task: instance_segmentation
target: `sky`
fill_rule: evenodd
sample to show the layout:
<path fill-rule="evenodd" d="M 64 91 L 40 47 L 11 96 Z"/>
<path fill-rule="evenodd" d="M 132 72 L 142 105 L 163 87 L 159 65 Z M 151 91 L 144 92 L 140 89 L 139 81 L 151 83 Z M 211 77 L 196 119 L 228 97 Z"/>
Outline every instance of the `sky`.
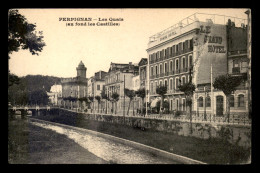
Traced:
<path fill-rule="evenodd" d="M 111 62 L 116 63 L 138 63 L 141 59 L 148 57 L 146 50 L 148 46 L 149 37 L 177 23 L 181 20 L 195 13 L 217 14 L 247 19 L 247 15 L 244 12 L 248 9 L 177 9 L 173 8 L 165 9 L 150 9 L 145 9 L 18 9 L 21 14 L 25 16 L 29 23 L 36 23 L 36 31 L 43 31 L 44 41 L 46 45 L 38 55 L 33 55 L 27 50 L 21 50 L 11 53 L 9 63 L 9 70 L 20 77 L 28 75 L 44 75 L 60 77 L 76 77 L 76 68 L 81 60 L 87 68 L 87 78 L 93 76 L 95 72 L 102 70 L 107 72 Z M 113 21 L 121 24 L 117 26 L 66 26 L 67 21 L 59 21 L 59 18 L 72 18 L 77 17 L 92 18 L 91 23 L 96 23 L 99 18 L 106 18 L 110 23 L 109 18 L 122 18 L 124 21 Z M 77 21 L 83 23 L 86 21 Z"/>

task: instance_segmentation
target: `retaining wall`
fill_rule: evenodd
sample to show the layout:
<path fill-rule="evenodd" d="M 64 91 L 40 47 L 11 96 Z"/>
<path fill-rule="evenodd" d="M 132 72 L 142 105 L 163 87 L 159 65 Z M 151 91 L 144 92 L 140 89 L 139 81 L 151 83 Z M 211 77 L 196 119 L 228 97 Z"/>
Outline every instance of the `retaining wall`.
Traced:
<path fill-rule="evenodd" d="M 251 126 L 245 125 L 235 125 L 217 124 L 205 122 L 206 123 L 196 122 L 185 122 L 173 120 L 164 120 L 148 118 L 140 117 L 127 117 L 111 115 L 93 114 L 83 113 L 79 113 L 67 110 L 61 109 L 60 108 L 59 113 L 60 116 L 68 115 L 66 116 L 83 116 L 85 119 L 110 123 L 117 124 L 124 124 L 132 127 L 136 127 L 142 129 L 142 128 L 150 130 L 166 132 L 172 133 L 184 136 L 192 136 L 205 139 L 212 138 L 219 138 L 224 140 L 228 140 L 230 143 L 235 144 L 246 147 L 251 147 Z"/>

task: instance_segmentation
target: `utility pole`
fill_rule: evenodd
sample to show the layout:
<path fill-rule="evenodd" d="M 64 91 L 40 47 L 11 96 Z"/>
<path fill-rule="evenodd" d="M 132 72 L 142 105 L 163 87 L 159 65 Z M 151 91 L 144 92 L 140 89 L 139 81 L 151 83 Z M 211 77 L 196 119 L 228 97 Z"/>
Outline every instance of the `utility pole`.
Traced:
<path fill-rule="evenodd" d="M 213 83 L 212 70 L 212 62 L 211 64 L 211 114 L 214 115 L 214 98 L 213 87 Z"/>

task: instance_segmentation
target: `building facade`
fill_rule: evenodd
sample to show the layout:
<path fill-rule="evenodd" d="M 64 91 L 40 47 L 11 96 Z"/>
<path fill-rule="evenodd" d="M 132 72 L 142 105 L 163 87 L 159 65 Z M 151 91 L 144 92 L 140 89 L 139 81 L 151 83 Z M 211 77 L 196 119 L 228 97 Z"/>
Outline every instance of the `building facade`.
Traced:
<path fill-rule="evenodd" d="M 86 72 L 87 68 L 85 66 L 82 61 L 81 61 L 76 69 L 77 71 L 77 76 L 73 78 L 65 78 L 61 80 L 62 90 L 62 99 L 61 106 L 66 108 L 75 109 L 80 109 L 82 110 L 86 108 L 86 101 L 83 101 L 77 100 L 81 98 L 87 97 L 87 83 Z"/>
<path fill-rule="evenodd" d="M 56 85 L 51 86 L 50 92 L 47 92 L 47 94 L 49 97 L 49 98 L 51 105 L 56 106 L 61 105 L 62 97 L 62 85 L 58 85 L 54 84 Z"/>
<path fill-rule="evenodd" d="M 93 103 L 90 103 L 93 105 L 90 105 L 94 112 L 104 112 L 105 104 L 104 106 L 104 101 L 101 99 L 99 104 L 98 102 L 99 101 L 95 99 L 96 96 L 100 96 L 101 97 L 101 93 L 104 87 L 105 83 L 105 77 L 107 74 L 107 72 L 103 71 L 98 71 L 100 72 L 96 72 L 94 76 L 93 76 L 88 79 L 88 96 L 90 96 L 94 97 Z"/>
<path fill-rule="evenodd" d="M 122 115 L 125 113 L 128 107 L 129 99 L 124 94 L 124 88 L 133 89 L 133 85 L 132 81 L 133 76 L 138 75 L 139 71 L 139 70 L 138 66 L 131 63 L 131 62 L 128 64 L 121 64 L 111 63 L 108 73 L 105 77 L 105 92 L 110 100 L 111 100 L 107 102 L 107 107 L 108 113 L 114 113 Z M 118 93 L 119 97 L 117 102 L 113 102 L 112 97 L 113 93 Z"/>
<path fill-rule="evenodd" d="M 180 92 L 178 86 L 182 84 L 186 83 L 190 80 L 195 84 L 196 90 L 193 96 L 193 103 L 192 108 L 195 113 L 213 113 L 221 116 L 225 111 L 226 99 L 224 93 L 213 88 L 212 84 L 217 76 L 227 74 L 230 69 L 228 65 L 228 47 L 230 32 L 228 32 L 228 24 L 224 23 L 220 24 L 213 19 L 208 19 L 200 20 L 197 13 L 183 20 L 177 24 L 165 30 L 150 37 L 147 51 L 149 59 L 148 61 L 149 73 L 149 99 L 152 105 L 157 105 L 152 102 L 157 102 L 159 96 L 156 92 L 156 88 L 160 85 L 167 86 L 167 91 L 165 99 L 169 102 L 169 108 L 170 112 L 179 111 L 184 114 L 187 109 L 186 100 L 183 92 Z M 231 41 L 236 42 L 240 41 L 233 36 Z"/>

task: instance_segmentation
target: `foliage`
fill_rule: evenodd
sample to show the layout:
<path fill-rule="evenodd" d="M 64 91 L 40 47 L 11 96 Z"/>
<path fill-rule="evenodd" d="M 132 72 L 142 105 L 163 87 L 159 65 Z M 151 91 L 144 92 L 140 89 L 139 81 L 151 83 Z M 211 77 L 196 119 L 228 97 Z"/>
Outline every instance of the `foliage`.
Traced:
<path fill-rule="evenodd" d="M 125 88 L 124 92 L 126 96 L 130 98 L 131 101 L 135 96 L 135 91 L 133 90 L 131 90 L 127 88 Z"/>
<path fill-rule="evenodd" d="M 168 110 L 169 108 L 169 102 L 165 100 L 163 103 L 163 107 Z"/>
<path fill-rule="evenodd" d="M 8 87 L 12 86 L 14 84 L 19 84 L 19 80 L 20 81 L 18 76 L 14 75 L 16 74 L 9 73 L 8 76 Z"/>
<path fill-rule="evenodd" d="M 41 90 L 35 90 L 31 92 L 30 91 L 29 98 L 29 104 L 42 104 L 47 105 L 48 103 L 48 96 L 46 92 L 47 91 Z"/>
<path fill-rule="evenodd" d="M 156 89 L 156 93 L 162 96 L 164 96 L 167 92 L 167 86 L 165 86 L 161 85 L 163 86 L 158 86 Z"/>
<path fill-rule="evenodd" d="M 70 97 L 64 97 L 63 100 L 73 101 L 72 102 L 79 100 L 78 99 L 78 98 L 69 96 Z"/>
<path fill-rule="evenodd" d="M 224 75 L 221 75 L 215 78 L 215 80 L 213 84 L 214 88 L 218 89 L 224 92 L 225 95 L 227 96 L 231 94 L 236 90 L 236 87 L 238 87 L 244 79 L 243 77 L 239 76 L 232 76 L 228 74 Z"/>
<path fill-rule="evenodd" d="M 90 102 L 93 102 L 94 101 L 94 97 L 93 96 L 89 96 L 88 98 Z"/>
<path fill-rule="evenodd" d="M 226 100 L 226 114 L 228 122 L 229 122 L 230 106 L 230 96 L 236 89 L 241 83 L 244 79 L 245 80 L 244 76 L 232 76 L 228 74 L 224 75 L 221 75 L 215 78 L 215 80 L 213 84 L 214 88 L 221 90 L 225 94 L 227 99 Z"/>
<path fill-rule="evenodd" d="M 161 97 L 161 104 L 162 106 L 161 107 L 163 108 L 163 103 L 164 97 L 167 92 L 167 86 L 161 85 L 163 86 L 158 86 L 156 89 L 156 93 L 160 95 Z"/>
<path fill-rule="evenodd" d="M 181 85 L 179 85 L 180 92 L 181 91 L 182 93 L 183 91 L 185 95 L 188 96 L 192 96 L 194 91 L 195 91 L 195 85 L 193 83 L 189 82 Z"/>
<path fill-rule="evenodd" d="M 52 85 L 61 83 L 60 82 L 60 78 L 51 76 L 34 75 L 28 75 L 24 77 L 15 77 L 11 81 L 9 78 L 9 82 L 12 82 L 12 85 L 9 85 L 8 90 L 8 100 L 12 105 L 19 104 L 36 104 L 36 100 L 38 105 L 39 104 L 44 104 L 48 101 L 48 97 L 46 92 L 49 92 Z M 40 97 L 43 96 L 43 98 L 41 99 L 36 97 Z"/>
<path fill-rule="evenodd" d="M 144 97 L 145 99 L 145 88 L 141 88 L 137 90 L 136 93 L 137 96 L 143 99 Z"/>
<path fill-rule="evenodd" d="M 119 94 L 117 93 L 113 93 L 112 96 L 112 101 L 113 101 L 117 102 L 119 99 Z"/>
<path fill-rule="evenodd" d="M 29 49 L 29 50 L 32 54 L 33 55 L 38 55 L 38 52 L 41 52 L 44 46 L 46 46 L 46 45 L 43 40 L 42 31 L 36 32 L 36 25 L 34 24 L 28 23 L 27 19 L 23 16 L 24 15 L 19 14 L 18 10 L 11 9 L 10 11 L 9 9 L 8 24 L 8 56 L 10 59 L 9 55 L 14 51 L 17 52 L 20 48 L 23 49 Z"/>
<path fill-rule="evenodd" d="M 101 97 L 97 95 L 96 97 L 95 95 L 95 99 L 99 102 L 97 103 L 100 103 Z"/>
<path fill-rule="evenodd" d="M 83 101 L 88 102 L 88 98 L 86 97 L 82 97 L 77 99 L 82 102 Z"/>
<path fill-rule="evenodd" d="M 127 114 L 128 116 L 129 112 L 131 102 L 135 96 L 136 95 L 134 90 L 131 90 L 127 88 L 125 88 L 124 91 L 126 96 L 129 97 L 130 101 L 129 102 L 128 111 L 127 109 Z"/>
<path fill-rule="evenodd" d="M 146 95 L 146 93 L 144 92 L 146 92 L 145 88 L 141 88 L 136 91 L 136 95 L 142 99 L 142 104 L 143 102 L 142 106 L 144 103 L 144 99 Z M 146 105 L 141 108 L 141 112 L 143 115 L 144 111 L 143 112 L 144 108 L 142 108 L 147 106 Z"/>
<path fill-rule="evenodd" d="M 181 112 L 180 111 L 176 111 L 175 113 L 175 117 L 179 117 L 181 114 Z"/>
<path fill-rule="evenodd" d="M 105 90 L 102 90 L 101 94 L 101 98 L 104 99 L 108 100 L 108 96 L 106 95 Z"/>

